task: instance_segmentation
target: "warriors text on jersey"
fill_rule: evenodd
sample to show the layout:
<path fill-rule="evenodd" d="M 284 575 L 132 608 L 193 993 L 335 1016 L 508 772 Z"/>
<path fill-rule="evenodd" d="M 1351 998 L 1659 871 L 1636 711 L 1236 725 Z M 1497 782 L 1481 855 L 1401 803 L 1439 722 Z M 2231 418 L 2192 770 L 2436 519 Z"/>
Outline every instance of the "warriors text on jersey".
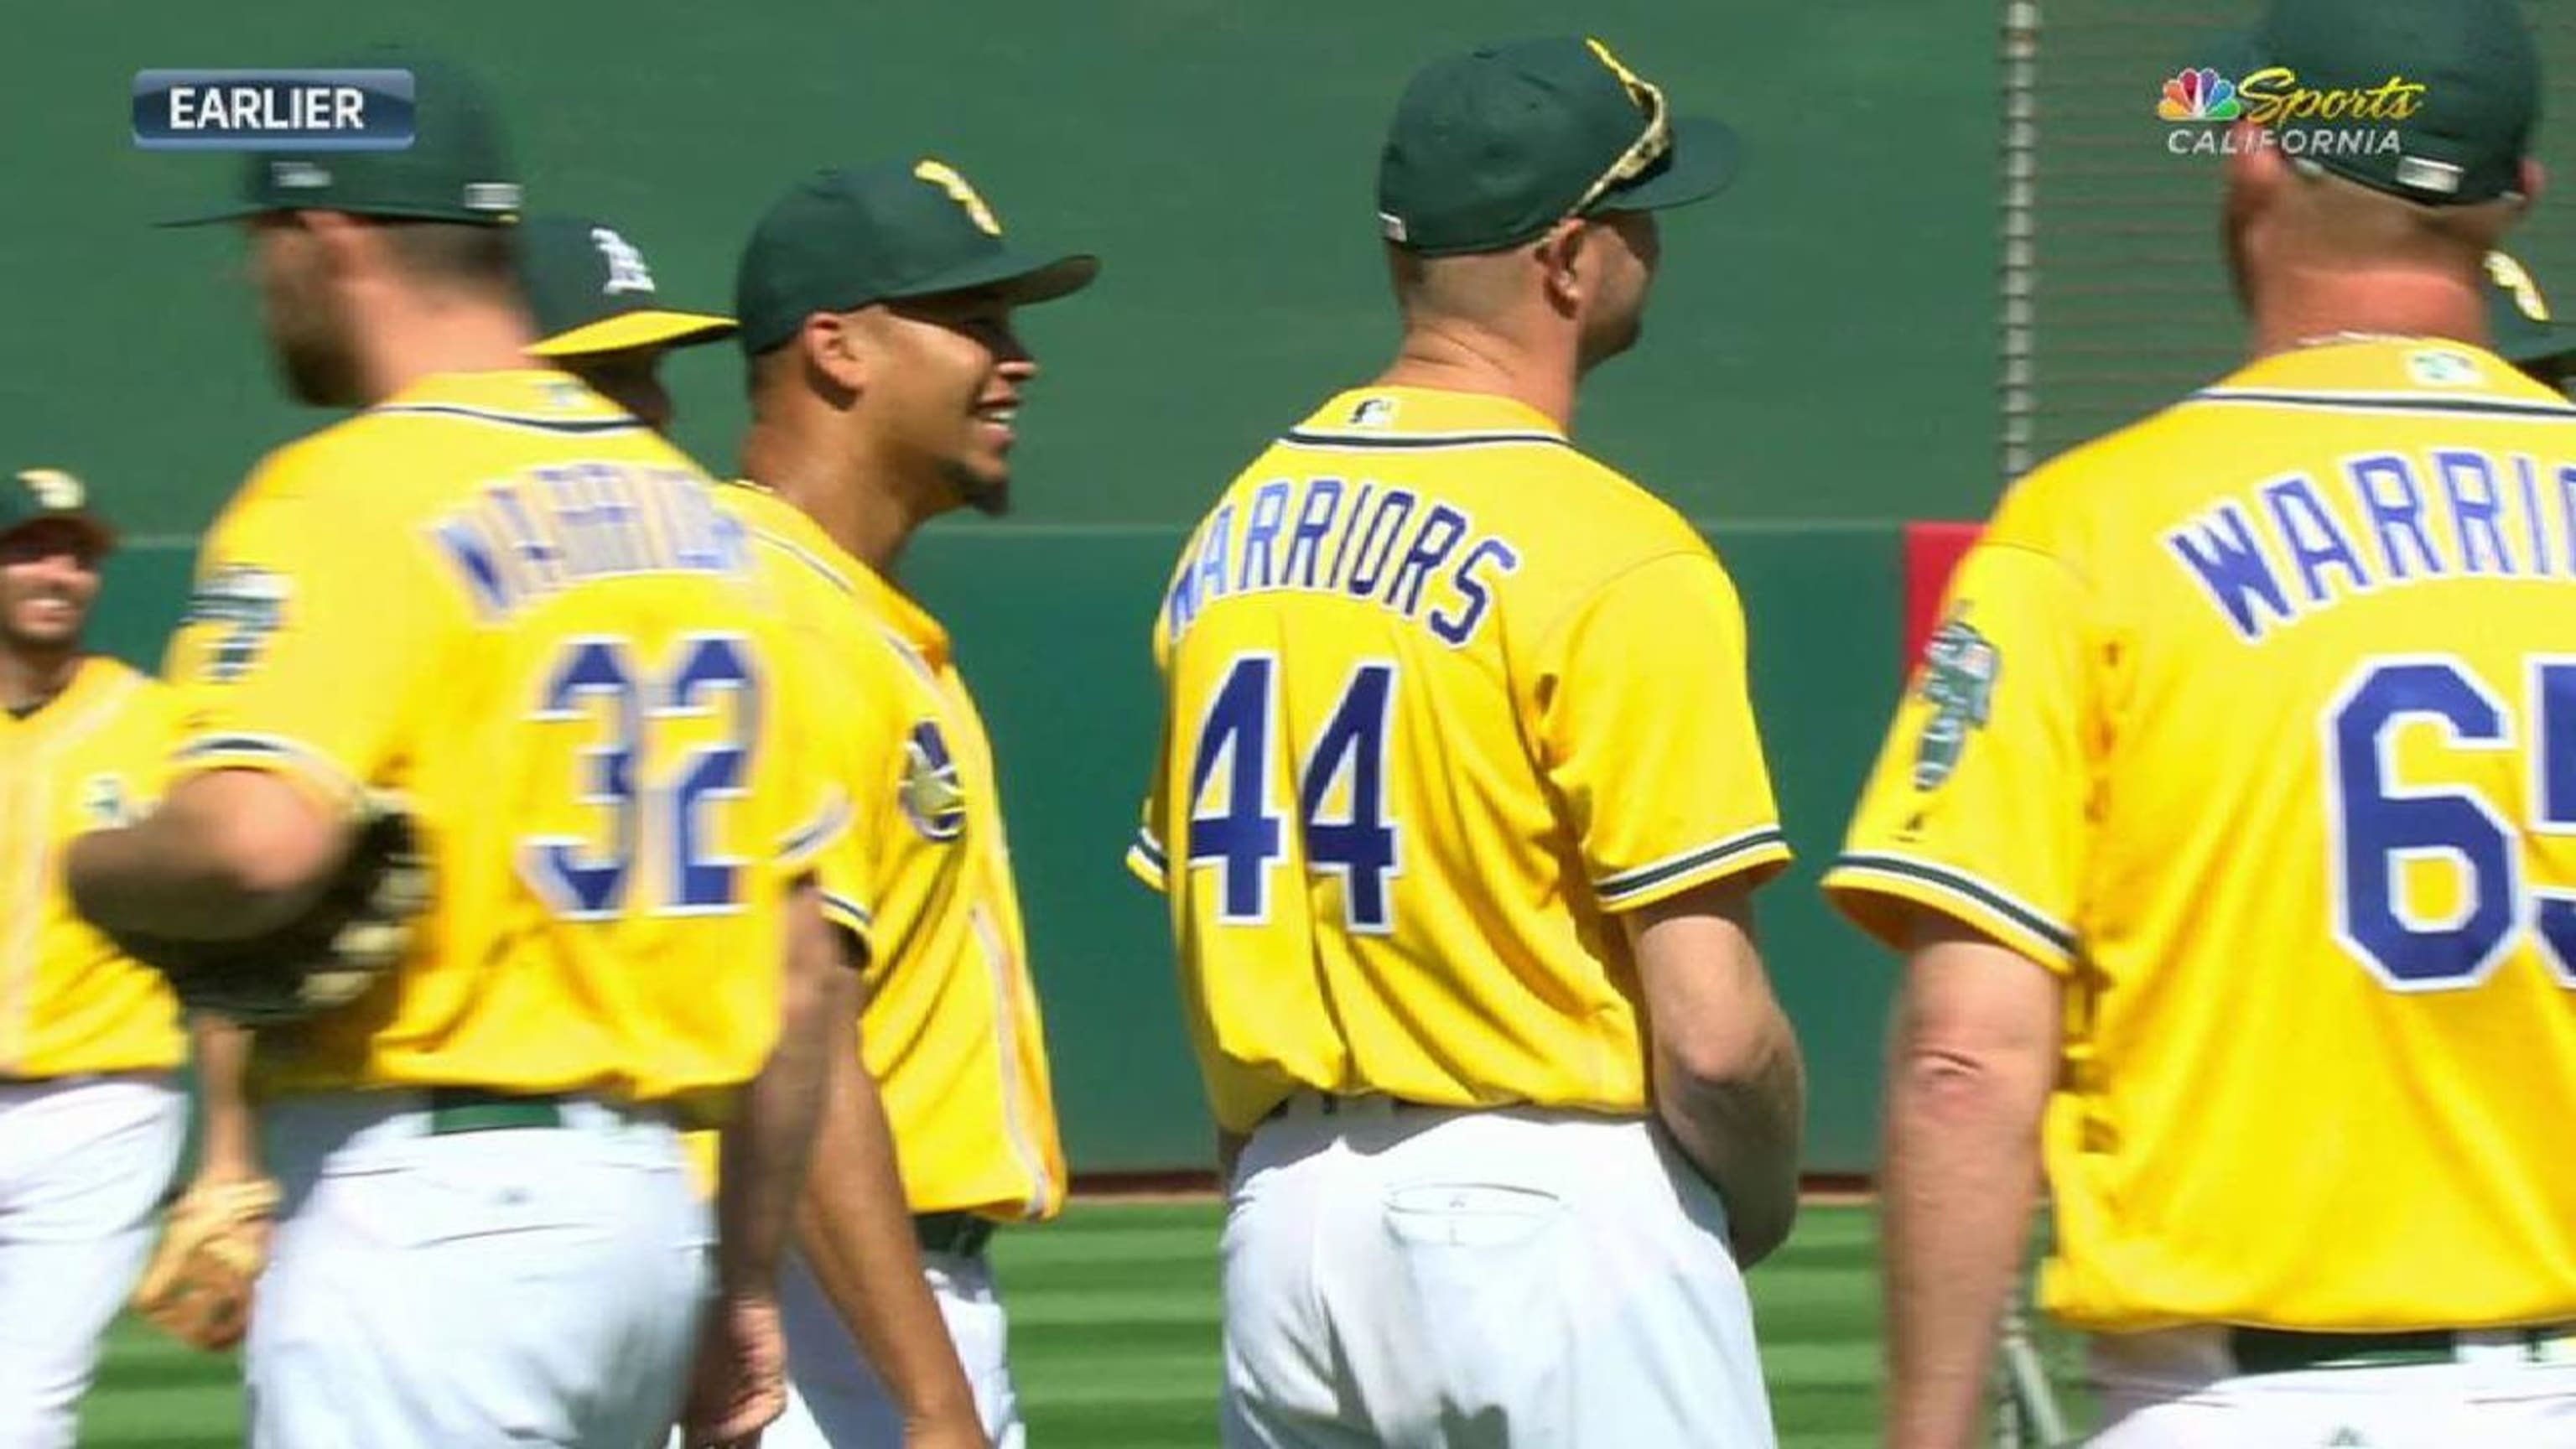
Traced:
<path fill-rule="evenodd" d="M 0 1077 L 28 1078 L 176 1067 L 184 1054 L 174 999 L 159 974 L 126 958 L 71 909 L 61 873 L 61 851 L 72 837 L 90 830 L 131 823 L 160 795 L 174 725 L 169 690 L 110 659 L 86 658 L 62 693 L 23 718 L 0 717 L 0 816 L 7 828 L 7 868 L 0 878 L 0 1042 Z"/>
<path fill-rule="evenodd" d="M 642 425 L 560 373 L 537 371 L 437 376 L 267 459 L 208 536 L 190 614 L 173 648 L 170 676 L 183 693 L 180 768 L 276 770 L 339 805 L 363 786 L 399 789 L 419 812 L 437 890 L 410 959 L 373 997 L 296 1029 L 261 1032 L 259 1078 L 273 1090 L 444 1084 L 521 1091 L 593 1091 L 645 1101 L 748 1081 L 764 1060 L 778 1027 L 783 898 L 793 874 L 847 825 L 847 806 L 814 772 L 804 745 L 805 672 L 787 666 L 794 641 L 741 528 L 716 508 L 710 481 Z"/>
<path fill-rule="evenodd" d="M 971 1210 L 1009 1218 L 1050 1216 L 1061 1205 L 1066 1180 L 1037 1003 L 1028 975 L 1022 927 L 989 743 L 949 651 L 948 635 L 920 606 L 840 547 L 807 515 L 765 488 L 738 483 L 721 490 L 726 508 L 742 517 L 798 621 L 816 629 L 832 667 L 831 739 L 821 746 L 853 804 L 861 849 L 836 850 L 821 861 L 821 880 L 837 920 L 862 899 L 870 911 L 869 999 L 858 1031 L 864 1058 L 879 1082 L 911 1205 L 916 1212 Z"/>
<path fill-rule="evenodd" d="M 1828 886 L 1855 918 L 1890 935 L 1903 902 L 1959 918 L 2067 979 L 2066 1068 L 2044 1130 L 2059 1233 L 2044 1296 L 2074 1324 L 2118 1331 L 2197 1321 L 2328 1329 L 2475 1327 L 2576 1317 L 2576 1154 L 2567 1149 L 2568 1104 L 2576 1101 L 2576 410 L 2484 351 L 2386 340 L 2295 351 L 2259 362 L 2151 420 L 2060 459 L 2019 484 L 1958 574 Z"/>
<path fill-rule="evenodd" d="M 1253 461 L 1196 531 L 1178 566 L 1154 636 L 1168 701 L 1163 744 L 1131 866 L 1169 895 L 1193 1032 L 1220 1123 L 1240 1133 L 1298 1087 L 1462 1106 L 1520 1102 L 1625 1114 L 1645 1110 L 1646 1071 L 1636 970 L 1617 912 L 1787 858 L 1746 694 L 1741 614 L 1729 580 L 1702 539 L 1667 506 L 1577 451 L 1543 415 L 1506 399 L 1410 388 L 1378 388 L 1341 395 Z"/>

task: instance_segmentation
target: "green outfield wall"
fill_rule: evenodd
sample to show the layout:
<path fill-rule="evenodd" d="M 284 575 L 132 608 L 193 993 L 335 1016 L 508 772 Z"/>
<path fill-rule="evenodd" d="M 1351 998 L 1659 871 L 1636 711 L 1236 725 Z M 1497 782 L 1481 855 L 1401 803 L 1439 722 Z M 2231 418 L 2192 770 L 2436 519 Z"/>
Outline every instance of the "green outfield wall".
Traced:
<path fill-rule="evenodd" d="M 810 167 L 933 153 L 974 177 L 1016 237 L 1102 253 L 1100 285 L 1023 320 L 1044 367 L 1022 421 L 1018 517 L 934 526 L 913 559 L 912 582 L 949 621 L 993 721 L 1076 1164 L 1091 1171 L 1199 1165 L 1208 1153 L 1157 905 L 1117 865 L 1154 735 L 1146 630 L 1172 551 L 1199 508 L 1265 437 L 1378 364 L 1393 339 L 1373 215 L 1373 164 L 1387 109 L 1412 66 L 1475 40 L 1588 29 L 1692 109 L 1726 115 L 1746 134 L 1749 164 L 1733 194 L 1668 218 L 1656 305 L 1641 349 L 1596 375 L 1579 421 L 1581 441 L 1700 519 L 1739 577 L 1753 629 L 1756 692 L 1800 866 L 1763 896 L 1765 942 L 1813 1057 L 1815 1166 L 1850 1171 L 1870 1165 L 1888 961 L 1825 914 L 1813 889 L 1896 687 L 1898 521 L 1982 515 L 1994 496 L 1995 22 L 1984 4 L 1762 0 L 1720 7 L 1614 0 L 1570 10 L 1529 0 L 1261 3 L 1191 0 L 1008 0 L 972 7 L 782 0 L 738 4 L 461 1 L 394 12 L 299 0 L 237 6 L 116 0 L 30 7 L 10 21 L 0 272 L 12 358 L 0 371 L 0 463 L 54 462 L 85 474 L 141 546 L 117 562 L 101 637 L 129 657 L 156 657 L 196 533 L 258 453 L 321 421 L 277 399 L 231 233 L 150 228 L 223 192 L 235 162 L 132 150 L 125 105 L 137 68 L 309 64 L 385 37 L 431 44 L 486 71 L 514 117 L 535 208 L 598 213 L 644 245 L 670 301 L 724 307 L 737 243 L 766 199 Z M 717 347 L 674 360 L 683 444 L 724 470 L 742 414 L 738 358 Z"/>

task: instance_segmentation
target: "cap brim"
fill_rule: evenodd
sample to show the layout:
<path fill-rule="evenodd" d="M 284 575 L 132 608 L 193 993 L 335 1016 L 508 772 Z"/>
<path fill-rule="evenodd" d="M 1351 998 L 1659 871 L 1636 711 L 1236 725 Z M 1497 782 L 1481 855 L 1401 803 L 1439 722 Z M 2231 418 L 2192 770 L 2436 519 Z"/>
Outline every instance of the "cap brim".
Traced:
<path fill-rule="evenodd" d="M 1741 168 L 1742 148 L 1738 134 L 1724 123 L 1708 117 L 1680 117 L 1672 123 L 1673 144 L 1664 161 L 1642 179 L 1609 192 L 1595 207 L 1594 211 L 1641 211 L 1661 209 L 1703 200 L 1725 190 L 1736 178 Z"/>
<path fill-rule="evenodd" d="M 639 308 L 543 338 L 526 349 L 531 355 L 554 358 L 587 356 L 619 352 L 647 346 L 687 347 L 729 338 L 739 330 L 734 319 L 715 315 Z"/>
<path fill-rule="evenodd" d="M 1054 300 L 1081 290 L 1095 280 L 1101 265 L 1097 256 L 1086 254 L 1069 255 L 1042 262 L 1021 253 L 1005 251 L 924 279 L 888 296 L 888 300 L 910 299 L 990 287 L 999 288 L 1014 305 L 1028 305 Z"/>
<path fill-rule="evenodd" d="M 210 213 L 156 221 L 153 225 L 159 228 L 184 228 L 239 221 L 265 214 L 275 209 L 265 204 L 244 202 Z"/>

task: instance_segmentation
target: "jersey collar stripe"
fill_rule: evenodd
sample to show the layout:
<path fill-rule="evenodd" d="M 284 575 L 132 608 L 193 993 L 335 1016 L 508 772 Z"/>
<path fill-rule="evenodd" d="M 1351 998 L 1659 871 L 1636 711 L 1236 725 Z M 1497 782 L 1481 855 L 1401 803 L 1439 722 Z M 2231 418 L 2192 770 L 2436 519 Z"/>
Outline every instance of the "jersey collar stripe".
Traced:
<path fill-rule="evenodd" d="M 1168 856 L 1163 846 L 1150 830 L 1140 828 L 1134 846 L 1157 871 L 1168 865 Z"/>
<path fill-rule="evenodd" d="M 2541 419 L 2562 422 L 2576 416 L 2576 404 L 2497 399 L 2446 398 L 2404 393 L 2274 391 L 2241 389 L 2208 389 L 2186 401 L 2364 413 L 2393 413 Z"/>
<path fill-rule="evenodd" d="M 369 416 L 426 416 L 447 417 L 553 433 L 592 435 L 630 431 L 644 427 L 638 419 L 626 416 L 603 418 L 550 418 L 493 411 L 452 404 L 396 404 L 370 409 Z"/>
<path fill-rule="evenodd" d="M 1552 433 L 1529 431 L 1507 431 L 1399 434 L 1381 435 L 1298 429 L 1287 433 L 1281 440 L 1284 445 L 1308 448 L 1374 450 L 1421 450 L 1482 447 L 1500 445 L 1540 444 L 1569 448 L 1573 446 L 1566 438 Z"/>
<path fill-rule="evenodd" d="M 779 853 L 781 862 L 790 865 L 806 860 L 836 839 L 850 826 L 852 815 L 850 801 L 845 793 L 835 788 L 815 819 L 787 836 L 781 843 Z"/>
<path fill-rule="evenodd" d="M 1785 852 L 1785 835 L 1777 826 L 1756 828 L 1663 860 L 1606 877 L 1593 884 L 1600 903 L 1613 906 L 1628 898 L 1686 876 L 1707 872 L 1718 866 L 1737 862 L 1754 853 L 1775 850 Z"/>
<path fill-rule="evenodd" d="M 1831 873 L 1878 874 L 1928 885 L 1982 907 L 2071 957 L 2077 954 L 2077 934 L 2044 913 L 1982 881 L 1953 869 L 1912 858 L 1879 853 L 1844 854 L 1834 865 Z"/>
<path fill-rule="evenodd" d="M 290 763 L 330 789 L 354 798 L 364 792 L 359 782 L 339 762 L 311 746 L 283 737 L 257 734 L 237 733 L 199 736 L 182 744 L 173 754 L 175 762 L 194 765 L 216 760 Z"/>
<path fill-rule="evenodd" d="M 865 932 L 873 923 L 872 912 L 855 900 L 827 890 L 819 890 L 819 894 L 826 916 L 854 930 Z"/>
<path fill-rule="evenodd" d="M 856 585 L 831 563 L 795 541 L 774 532 L 755 528 L 755 537 L 807 566 L 842 592 L 856 597 L 858 591 Z"/>

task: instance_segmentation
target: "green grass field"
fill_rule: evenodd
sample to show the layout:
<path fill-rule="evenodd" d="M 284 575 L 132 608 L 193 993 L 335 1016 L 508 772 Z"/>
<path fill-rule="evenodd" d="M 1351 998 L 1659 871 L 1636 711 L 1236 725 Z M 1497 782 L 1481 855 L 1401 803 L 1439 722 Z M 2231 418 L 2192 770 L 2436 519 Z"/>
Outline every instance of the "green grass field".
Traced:
<path fill-rule="evenodd" d="M 1076 1203 L 1056 1226 L 1003 1235 L 996 1252 L 1013 1322 L 1013 1356 L 1033 1445 L 1040 1449 L 1201 1449 L 1213 1443 L 1219 1307 L 1213 1252 L 1219 1215 L 1214 1203 Z M 1753 1274 L 1754 1297 L 1781 1442 L 1788 1449 L 1859 1449 L 1874 1442 L 1879 1384 L 1873 1224 L 1866 1209 L 1811 1206 L 1787 1250 Z M 131 1322 L 119 1325 L 87 1409 L 81 1443 L 94 1449 L 214 1449 L 239 1443 L 238 1397 L 232 1360 L 196 1355 Z"/>

